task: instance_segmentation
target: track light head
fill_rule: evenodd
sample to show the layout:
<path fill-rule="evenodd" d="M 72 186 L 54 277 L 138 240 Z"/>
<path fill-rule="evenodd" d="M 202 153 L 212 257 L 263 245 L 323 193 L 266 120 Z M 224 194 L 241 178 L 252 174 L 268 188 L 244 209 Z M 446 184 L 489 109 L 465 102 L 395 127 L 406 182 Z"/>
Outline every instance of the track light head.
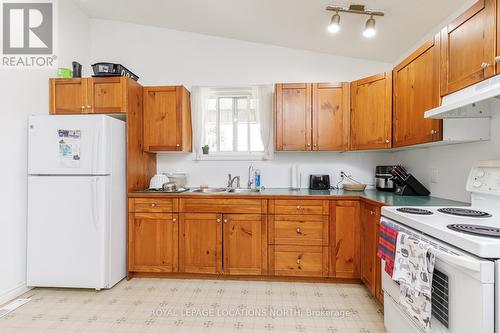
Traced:
<path fill-rule="evenodd" d="M 374 18 L 372 17 L 374 16 L 370 16 L 370 17 L 366 22 L 365 27 L 363 31 L 363 36 L 367 38 L 371 38 L 376 35 L 375 23 L 376 23 Z"/>
<path fill-rule="evenodd" d="M 328 31 L 331 33 L 335 33 L 339 31 L 340 31 L 340 15 L 337 13 L 332 16 L 331 21 L 328 27 Z"/>

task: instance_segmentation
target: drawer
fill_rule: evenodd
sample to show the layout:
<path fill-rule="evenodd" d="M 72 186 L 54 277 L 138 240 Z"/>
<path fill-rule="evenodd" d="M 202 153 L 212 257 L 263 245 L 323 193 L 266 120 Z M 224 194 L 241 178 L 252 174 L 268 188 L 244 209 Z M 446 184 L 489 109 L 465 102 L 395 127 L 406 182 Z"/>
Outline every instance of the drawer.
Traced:
<path fill-rule="evenodd" d="M 274 245 L 269 247 L 270 251 L 269 256 L 269 262 L 270 273 L 277 276 L 312 276 L 317 277 L 328 276 L 328 247 L 316 246 L 298 246 Z"/>
<path fill-rule="evenodd" d="M 178 199 L 156 198 L 135 198 L 129 200 L 129 212 L 150 213 L 165 213 L 174 212 L 178 211 Z"/>
<path fill-rule="evenodd" d="M 180 199 L 179 207 L 181 212 L 200 213 L 241 213 L 266 214 L 266 201 L 258 199 Z"/>
<path fill-rule="evenodd" d="M 329 204 L 328 200 L 270 200 L 269 213 L 272 214 L 298 214 L 296 213 L 304 214 L 325 215 L 329 215 Z"/>
<path fill-rule="evenodd" d="M 307 245 L 328 246 L 328 216 L 318 215 L 298 215 L 269 215 L 269 244 L 282 245 Z"/>

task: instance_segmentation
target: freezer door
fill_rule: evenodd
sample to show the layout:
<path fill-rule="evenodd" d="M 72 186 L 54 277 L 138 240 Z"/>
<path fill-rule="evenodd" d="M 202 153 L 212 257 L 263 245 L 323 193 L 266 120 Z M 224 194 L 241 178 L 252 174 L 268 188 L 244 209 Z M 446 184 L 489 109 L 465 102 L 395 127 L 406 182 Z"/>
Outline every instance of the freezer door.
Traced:
<path fill-rule="evenodd" d="M 105 175 L 111 173 L 111 165 L 110 158 L 112 154 L 112 138 L 110 134 L 111 122 L 120 120 L 101 115 L 42 115 L 29 117 L 29 142 L 28 173 L 35 175 Z"/>
<path fill-rule="evenodd" d="M 28 185 L 28 224 L 27 253 L 27 286 L 92 288 L 98 289 L 107 287 L 109 276 L 109 244 L 108 240 L 109 228 L 110 185 L 109 176 L 92 177 L 82 176 L 29 176 Z"/>

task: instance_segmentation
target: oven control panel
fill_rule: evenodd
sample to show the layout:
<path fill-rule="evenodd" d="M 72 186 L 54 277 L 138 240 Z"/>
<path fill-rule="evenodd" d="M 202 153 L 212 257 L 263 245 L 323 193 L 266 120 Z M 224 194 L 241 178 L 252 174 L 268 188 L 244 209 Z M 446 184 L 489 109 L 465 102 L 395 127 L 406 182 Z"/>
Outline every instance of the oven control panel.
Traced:
<path fill-rule="evenodd" d="M 495 195 L 500 195 L 500 160 L 496 160 L 494 161 L 483 161 L 477 162 L 475 166 L 471 169 L 467 183 L 466 189 L 470 192 L 482 193 L 486 194 Z"/>

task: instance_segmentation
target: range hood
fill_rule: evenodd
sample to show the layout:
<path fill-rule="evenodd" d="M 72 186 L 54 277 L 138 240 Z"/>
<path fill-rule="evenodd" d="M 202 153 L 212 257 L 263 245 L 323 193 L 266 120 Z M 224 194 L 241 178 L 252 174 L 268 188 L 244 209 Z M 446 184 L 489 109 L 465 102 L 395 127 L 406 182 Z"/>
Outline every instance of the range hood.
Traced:
<path fill-rule="evenodd" d="M 439 119 L 462 118 L 486 118 L 491 117 L 493 111 L 497 110 L 500 114 L 500 75 L 488 79 L 444 97 L 441 106 L 425 112 L 425 118 Z"/>

